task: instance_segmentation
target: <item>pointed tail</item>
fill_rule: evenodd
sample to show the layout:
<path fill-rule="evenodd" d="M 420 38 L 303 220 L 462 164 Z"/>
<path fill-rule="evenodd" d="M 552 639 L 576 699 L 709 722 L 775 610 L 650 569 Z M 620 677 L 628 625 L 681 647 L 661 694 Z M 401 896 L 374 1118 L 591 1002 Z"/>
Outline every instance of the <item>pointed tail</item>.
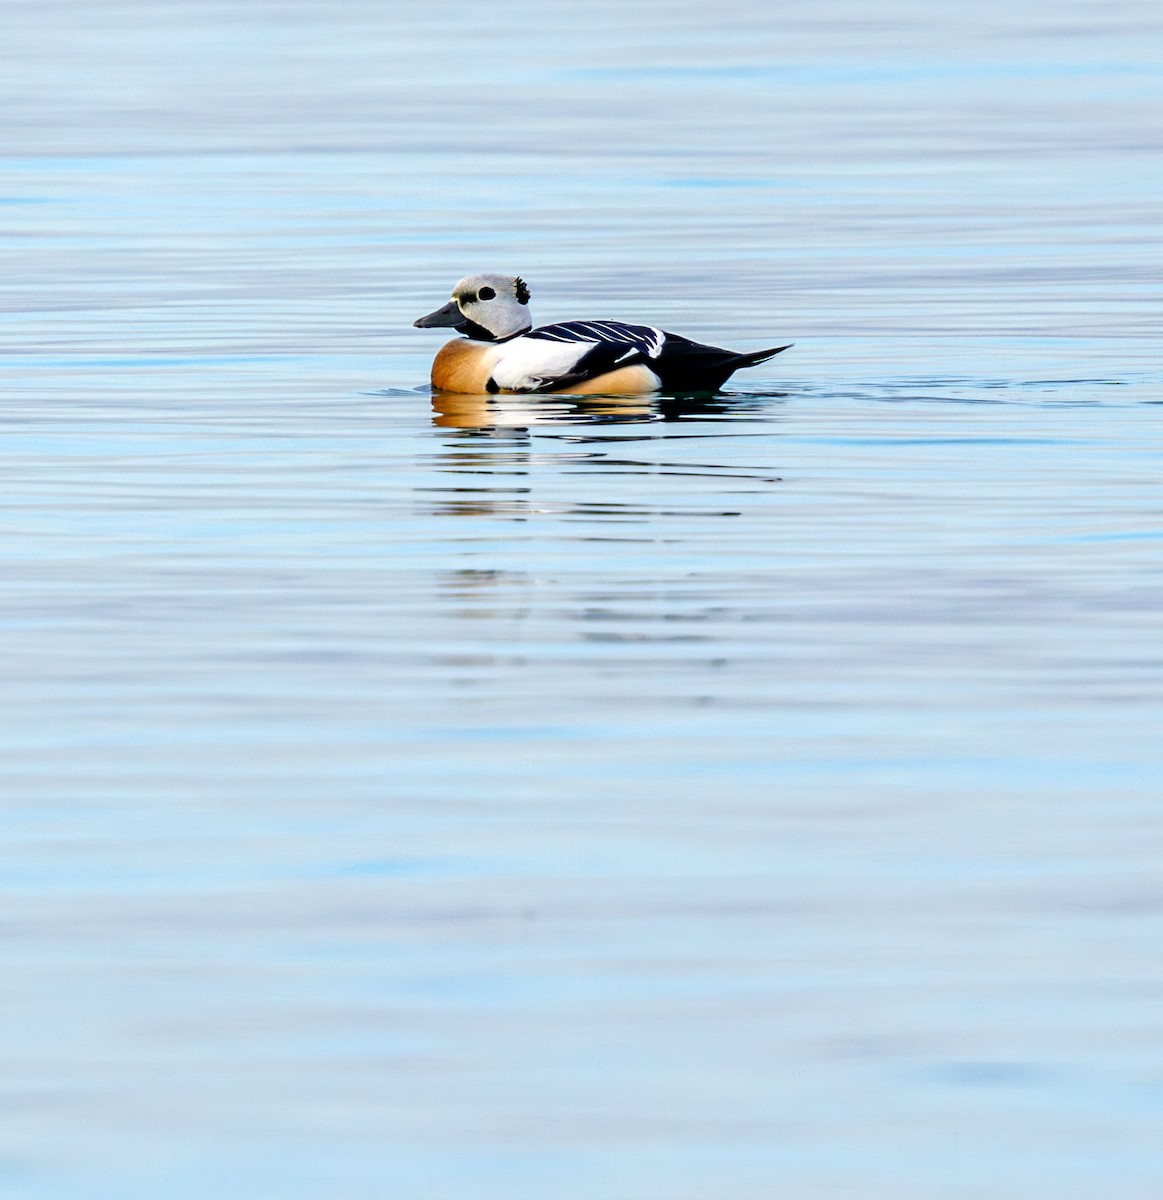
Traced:
<path fill-rule="evenodd" d="M 732 372 L 764 363 L 788 348 L 793 344 L 789 343 L 778 347 L 752 352 L 737 353 L 734 357 L 731 366 Z"/>

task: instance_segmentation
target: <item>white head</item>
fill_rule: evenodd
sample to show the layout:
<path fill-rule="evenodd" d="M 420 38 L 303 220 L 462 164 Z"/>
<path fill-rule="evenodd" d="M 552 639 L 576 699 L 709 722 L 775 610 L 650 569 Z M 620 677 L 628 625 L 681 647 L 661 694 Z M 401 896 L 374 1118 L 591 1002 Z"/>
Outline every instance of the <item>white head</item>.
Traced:
<path fill-rule="evenodd" d="M 530 292 L 521 278 L 487 273 L 469 276 L 459 281 L 453 289 L 451 301 L 440 309 L 413 322 L 417 328 L 453 327 L 475 341 L 502 341 L 529 330 L 532 326 L 528 305 Z"/>

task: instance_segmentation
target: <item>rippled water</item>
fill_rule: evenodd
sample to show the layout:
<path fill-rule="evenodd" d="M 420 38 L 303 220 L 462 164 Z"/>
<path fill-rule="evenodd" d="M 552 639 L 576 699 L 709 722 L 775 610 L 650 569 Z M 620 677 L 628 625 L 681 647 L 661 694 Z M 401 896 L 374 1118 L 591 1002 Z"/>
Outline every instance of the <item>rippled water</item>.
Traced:
<path fill-rule="evenodd" d="M 1146 2 L 919 5 L 602 4 L 551 9 L 516 0 L 415 10 L 372 4 L 11 1 L 5 6 L 0 401 L 0 795 L 0 1191 L 23 1197 L 632 1198 L 1155 1198 L 1163 1169 L 1159 856 L 1163 705 L 1163 525 L 1159 269 L 1163 18 Z M 433 399 L 424 383 L 440 335 L 410 328 L 465 272 L 521 271 L 539 320 L 616 315 L 747 350 L 793 339 L 795 348 L 704 403 Z"/>

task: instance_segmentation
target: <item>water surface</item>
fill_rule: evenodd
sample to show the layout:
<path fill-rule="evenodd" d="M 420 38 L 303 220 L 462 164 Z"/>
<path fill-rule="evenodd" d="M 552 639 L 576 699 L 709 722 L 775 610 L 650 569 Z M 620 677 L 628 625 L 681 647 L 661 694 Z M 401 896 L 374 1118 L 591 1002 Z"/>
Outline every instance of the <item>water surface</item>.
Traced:
<path fill-rule="evenodd" d="M 1156 1197 L 1163 1166 L 1159 866 L 1163 604 L 1159 333 L 1160 17 L 1148 4 L 817 5 L 810 15 L 746 3 L 537 6 L 519 0 L 403 12 L 372 4 L 11 2 L 3 99 L 0 679 L 0 1189 L 23 1198 L 267 1197 L 812 1198 Z M 463 274 L 485 268 L 523 273 L 539 320 L 621 316 L 747 350 L 792 339 L 796 347 L 703 403 L 439 399 L 424 384 L 440 335 L 410 328 Z"/>

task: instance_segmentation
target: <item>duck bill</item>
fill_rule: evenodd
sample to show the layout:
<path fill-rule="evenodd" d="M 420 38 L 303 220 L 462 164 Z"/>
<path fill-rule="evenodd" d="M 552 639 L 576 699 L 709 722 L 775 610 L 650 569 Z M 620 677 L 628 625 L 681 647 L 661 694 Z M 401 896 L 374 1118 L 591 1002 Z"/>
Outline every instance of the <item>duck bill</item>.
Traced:
<path fill-rule="evenodd" d="M 447 304 L 435 311 L 414 321 L 414 328 L 429 328 L 448 327 L 457 328 L 466 323 L 466 319 L 459 309 L 455 300 L 450 300 Z"/>

